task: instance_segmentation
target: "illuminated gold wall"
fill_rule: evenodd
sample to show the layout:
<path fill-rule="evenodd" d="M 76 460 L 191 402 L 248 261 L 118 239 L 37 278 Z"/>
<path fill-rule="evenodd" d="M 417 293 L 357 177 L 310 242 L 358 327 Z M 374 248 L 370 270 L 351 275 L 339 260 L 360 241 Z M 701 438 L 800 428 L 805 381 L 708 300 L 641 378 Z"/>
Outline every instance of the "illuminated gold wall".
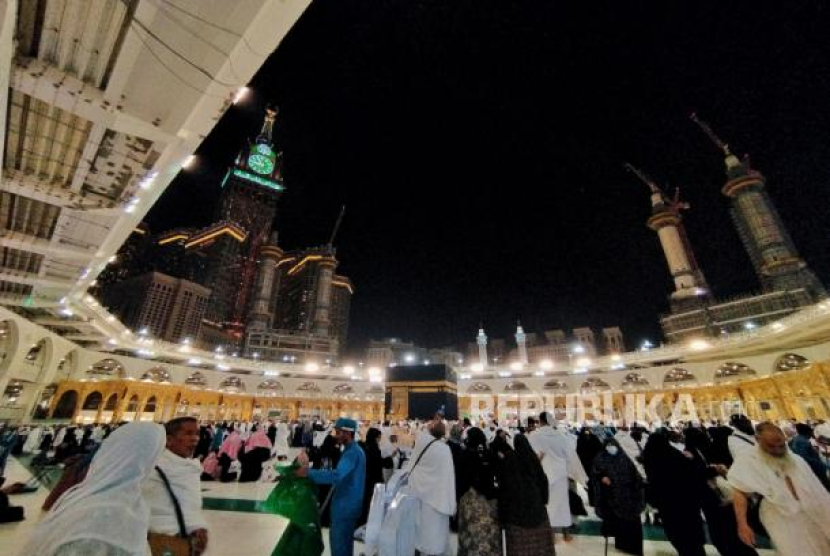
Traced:
<path fill-rule="evenodd" d="M 704 386 L 681 386 L 670 388 L 616 392 L 612 394 L 614 409 L 617 415 L 623 415 L 626 393 L 645 393 L 646 404 L 655 396 L 662 394 L 667 405 L 673 404 L 681 394 L 690 394 L 700 419 L 723 419 L 728 417 L 730 412 L 726 407 L 739 405 L 752 419 L 759 420 L 793 419 L 797 421 L 823 419 L 830 419 L 830 362 L 814 363 L 805 369 L 780 372 L 764 377 Z M 518 393 L 492 393 L 492 400 L 487 399 L 488 393 L 483 391 L 475 396 L 468 394 L 459 396 L 459 410 L 461 415 L 477 416 L 488 406 L 506 408 L 508 412 L 520 412 L 521 416 L 565 407 L 564 393 L 554 396 L 553 392 L 536 392 L 527 391 Z M 529 407 L 527 399 L 535 397 L 539 400 L 534 407 Z"/>
<path fill-rule="evenodd" d="M 346 415 L 360 419 L 377 420 L 382 419 L 383 403 L 378 401 L 308 398 L 288 396 L 255 396 L 206 390 L 199 390 L 179 385 L 127 380 L 108 380 L 104 381 L 64 381 L 58 384 L 57 390 L 49 405 L 48 417 L 58 419 L 69 419 L 73 422 L 102 423 L 139 420 L 165 421 L 177 416 L 190 415 L 206 421 L 266 419 L 273 413 L 283 419 L 298 419 L 302 417 L 320 416 L 330 418 Z"/>

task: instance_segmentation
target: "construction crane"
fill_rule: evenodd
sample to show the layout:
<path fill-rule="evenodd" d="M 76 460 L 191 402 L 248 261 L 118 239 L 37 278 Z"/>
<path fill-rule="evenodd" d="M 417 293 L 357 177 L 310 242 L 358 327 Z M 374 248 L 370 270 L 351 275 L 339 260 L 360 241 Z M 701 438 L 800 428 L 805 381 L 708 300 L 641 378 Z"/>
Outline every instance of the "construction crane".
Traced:
<path fill-rule="evenodd" d="M 341 210 L 335 224 L 331 235 L 327 244 L 330 249 L 333 245 L 333 244 L 342 222 L 345 213 L 346 207 L 345 205 L 342 205 Z"/>
<path fill-rule="evenodd" d="M 694 112 L 690 114 L 690 119 L 698 125 L 716 146 L 722 150 L 726 156 L 731 156 L 731 152 L 729 146 L 719 138 L 705 121 L 699 119 Z"/>
<path fill-rule="evenodd" d="M 640 170 L 629 163 L 624 163 L 624 168 L 628 171 L 632 173 L 636 176 L 645 184 L 649 187 L 652 193 L 661 193 L 661 191 L 654 181 L 650 177 Z"/>
<path fill-rule="evenodd" d="M 625 163 L 624 166 L 627 170 L 635 175 L 645 184 L 649 187 L 652 193 L 660 194 L 665 199 L 661 189 L 656 184 L 649 176 L 629 163 Z M 675 188 L 673 200 L 665 202 L 670 209 L 677 213 L 690 208 L 688 203 L 680 201 L 680 188 Z"/>

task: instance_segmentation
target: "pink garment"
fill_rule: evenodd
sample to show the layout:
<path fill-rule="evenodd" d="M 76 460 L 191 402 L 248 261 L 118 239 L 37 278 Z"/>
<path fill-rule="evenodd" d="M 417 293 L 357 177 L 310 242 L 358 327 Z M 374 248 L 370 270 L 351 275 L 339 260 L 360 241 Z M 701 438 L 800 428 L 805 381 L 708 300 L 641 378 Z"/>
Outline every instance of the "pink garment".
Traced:
<path fill-rule="evenodd" d="M 256 448 L 264 447 L 270 450 L 272 447 L 272 443 L 263 429 L 259 429 L 249 438 L 245 446 L 245 451 L 246 453 Z"/>
<path fill-rule="evenodd" d="M 220 448 L 219 455 L 226 454 L 232 460 L 237 460 L 239 451 L 242 446 L 242 440 L 240 434 L 234 430 L 223 442 Z"/>
<path fill-rule="evenodd" d="M 215 453 L 210 453 L 205 459 L 202 465 L 202 469 L 204 473 L 209 475 L 214 478 L 218 478 L 220 471 L 218 459 Z"/>

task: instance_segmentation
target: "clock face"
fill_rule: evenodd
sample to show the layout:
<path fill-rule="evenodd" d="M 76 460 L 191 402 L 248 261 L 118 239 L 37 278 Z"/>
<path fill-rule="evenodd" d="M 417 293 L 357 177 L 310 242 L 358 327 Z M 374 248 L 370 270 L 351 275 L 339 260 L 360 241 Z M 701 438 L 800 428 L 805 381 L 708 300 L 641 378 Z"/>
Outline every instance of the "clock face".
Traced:
<path fill-rule="evenodd" d="M 270 156 L 257 153 L 255 153 L 250 155 L 247 162 L 250 169 L 259 174 L 264 175 L 270 175 L 274 169 L 274 161 Z"/>

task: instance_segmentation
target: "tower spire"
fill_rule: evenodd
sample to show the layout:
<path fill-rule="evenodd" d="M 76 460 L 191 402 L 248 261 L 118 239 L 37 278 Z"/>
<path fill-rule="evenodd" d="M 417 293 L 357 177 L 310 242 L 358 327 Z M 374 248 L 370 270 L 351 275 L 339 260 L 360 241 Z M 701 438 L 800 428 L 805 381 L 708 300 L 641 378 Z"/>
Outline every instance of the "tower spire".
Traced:
<path fill-rule="evenodd" d="M 264 144 L 273 145 L 273 127 L 277 114 L 278 116 L 279 108 L 266 107 L 266 113 L 261 130 L 255 140 L 255 144 Z"/>

